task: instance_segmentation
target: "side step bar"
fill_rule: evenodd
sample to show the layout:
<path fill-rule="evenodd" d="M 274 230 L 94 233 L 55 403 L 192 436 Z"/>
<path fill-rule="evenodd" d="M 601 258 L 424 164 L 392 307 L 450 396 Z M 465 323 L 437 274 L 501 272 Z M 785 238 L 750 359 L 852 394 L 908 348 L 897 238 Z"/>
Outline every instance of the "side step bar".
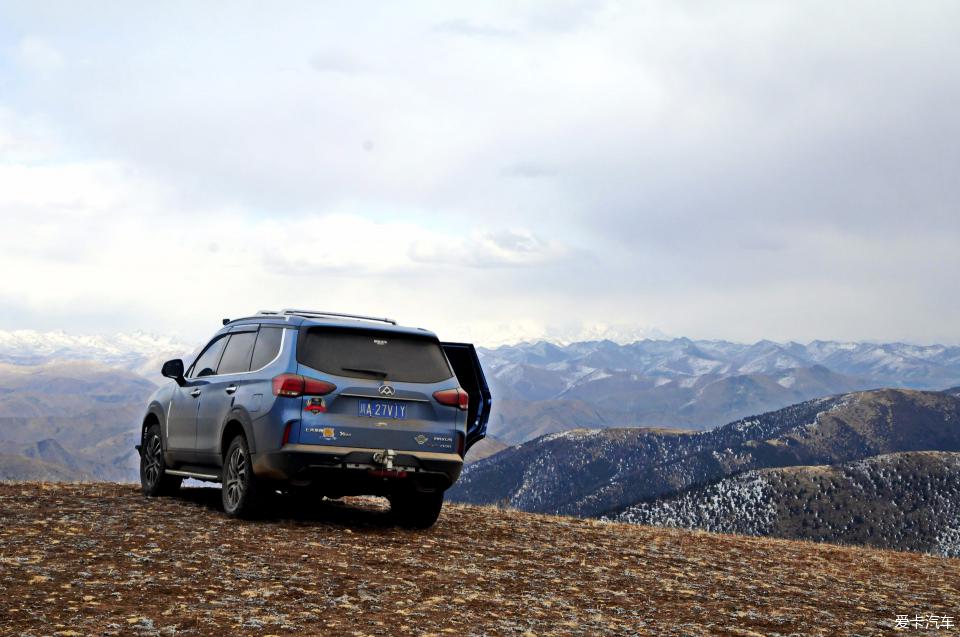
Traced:
<path fill-rule="evenodd" d="M 164 472 L 170 475 L 195 479 L 199 480 L 220 482 L 222 476 L 191 471 L 175 470 L 168 469 Z"/>

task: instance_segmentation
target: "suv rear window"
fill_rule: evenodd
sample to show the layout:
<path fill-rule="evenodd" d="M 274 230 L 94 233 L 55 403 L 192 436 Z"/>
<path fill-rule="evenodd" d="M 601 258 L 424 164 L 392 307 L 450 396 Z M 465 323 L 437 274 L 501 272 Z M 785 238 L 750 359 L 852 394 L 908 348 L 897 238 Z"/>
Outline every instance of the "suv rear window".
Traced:
<path fill-rule="evenodd" d="M 303 330 L 299 339 L 297 357 L 299 362 L 320 371 L 339 376 L 387 380 L 399 382 L 434 383 L 451 378 L 453 374 L 438 342 L 435 338 L 400 333 L 372 330 L 356 330 L 347 328 L 311 327 Z"/>

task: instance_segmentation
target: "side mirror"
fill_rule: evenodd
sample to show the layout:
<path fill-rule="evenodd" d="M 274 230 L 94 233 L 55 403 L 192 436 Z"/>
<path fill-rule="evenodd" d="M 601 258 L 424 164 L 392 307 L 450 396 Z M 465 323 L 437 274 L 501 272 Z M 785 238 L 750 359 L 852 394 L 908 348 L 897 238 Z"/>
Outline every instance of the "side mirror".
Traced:
<path fill-rule="evenodd" d="M 166 362 L 164 364 L 161 371 L 162 376 L 175 380 L 179 385 L 183 385 L 185 381 L 184 376 L 184 365 L 182 359 L 174 359 Z"/>

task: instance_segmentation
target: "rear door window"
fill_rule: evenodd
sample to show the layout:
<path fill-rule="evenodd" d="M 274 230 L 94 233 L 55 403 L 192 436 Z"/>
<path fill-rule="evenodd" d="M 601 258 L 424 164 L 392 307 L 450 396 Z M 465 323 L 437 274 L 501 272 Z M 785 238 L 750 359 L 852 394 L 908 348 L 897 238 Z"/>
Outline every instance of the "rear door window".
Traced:
<path fill-rule="evenodd" d="M 434 383 L 448 379 L 453 375 L 438 341 L 433 337 L 383 331 L 327 327 L 304 328 L 299 339 L 297 355 L 299 362 L 310 367 L 333 375 L 401 382 Z"/>
<path fill-rule="evenodd" d="M 246 372 L 250 370 L 250 363 L 257 332 L 250 332 L 232 333 L 225 349 L 217 371 L 218 375 Z"/>
<path fill-rule="evenodd" d="M 275 327 L 262 326 L 259 331 L 253 352 L 253 356 L 250 368 L 252 370 L 258 370 L 263 368 L 275 358 L 279 354 L 282 338 L 283 328 Z"/>

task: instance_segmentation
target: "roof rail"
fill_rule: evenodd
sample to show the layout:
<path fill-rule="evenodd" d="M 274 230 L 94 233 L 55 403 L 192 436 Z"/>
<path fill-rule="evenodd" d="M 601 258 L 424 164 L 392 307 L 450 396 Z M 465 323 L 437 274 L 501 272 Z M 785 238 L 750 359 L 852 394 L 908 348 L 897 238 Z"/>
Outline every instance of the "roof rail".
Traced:
<path fill-rule="evenodd" d="M 397 322 L 393 319 L 343 313 L 294 309 L 284 309 L 279 311 L 263 310 L 259 311 L 257 315 L 270 315 L 281 316 L 292 315 L 311 318 L 345 318 L 387 323 L 397 326 Z"/>

